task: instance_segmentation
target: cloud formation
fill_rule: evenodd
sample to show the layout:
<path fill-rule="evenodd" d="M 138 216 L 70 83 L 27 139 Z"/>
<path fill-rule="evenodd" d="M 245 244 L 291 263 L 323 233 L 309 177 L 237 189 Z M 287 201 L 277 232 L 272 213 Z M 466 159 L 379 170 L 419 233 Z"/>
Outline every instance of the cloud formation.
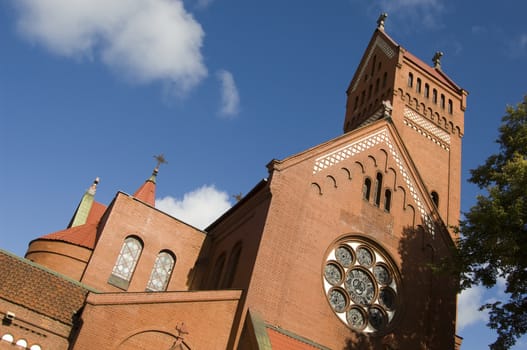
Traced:
<path fill-rule="evenodd" d="M 217 77 L 221 84 L 221 100 L 220 115 L 227 117 L 232 117 L 236 116 L 239 112 L 239 108 L 240 100 L 239 95 L 233 76 L 229 71 L 225 70 L 219 70 L 217 73 Z"/>
<path fill-rule="evenodd" d="M 184 195 L 182 199 L 175 198 L 170 196 L 156 199 L 156 208 L 198 228 L 204 229 L 222 214 L 231 207 L 228 194 L 223 191 L 218 190 L 213 186 L 205 185 Z"/>
<path fill-rule="evenodd" d="M 19 31 L 28 39 L 45 47 L 53 53 L 68 57 L 98 59 L 134 82 L 145 83 L 156 81 L 164 81 L 175 85 L 176 91 L 185 93 L 199 83 L 208 74 L 203 62 L 201 51 L 204 34 L 202 27 L 185 9 L 181 0 L 46 0 L 19 0 L 17 3 L 19 15 L 17 23 Z"/>
<path fill-rule="evenodd" d="M 462 291 L 458 297 L 458 307 L 457 330 L 458 332 L 470 325 L 480 322 L 488 322 L 488 312 L 479 310 L 480 306 L 485 303 L 484 298 L 485 288 L 480 286 L 475 286 L 473 287 Z"/>

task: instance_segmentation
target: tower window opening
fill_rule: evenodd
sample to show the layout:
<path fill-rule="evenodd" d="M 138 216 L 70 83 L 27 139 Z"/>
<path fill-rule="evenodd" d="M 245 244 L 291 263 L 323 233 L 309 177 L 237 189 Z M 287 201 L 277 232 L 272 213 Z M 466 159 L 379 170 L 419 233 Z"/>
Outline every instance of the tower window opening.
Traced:
<path fill-rule="evenodd" d="M 419 78 L 417 78 L 416 83 L 416 92 L 420 94 L 421 92 L 421 79 Z"/>
<path fill-rule="evenodd" d="M 367 177 L 364 181 L 363 190 L 363 199 L 367 201 L 369 201 L 371 192 L 371 180 L 368 178 Z"/>
<path fill-rule="evenodd" d="M 108 282 L 111 284 L 123 289 L 127 289 L 135 269 L 143 248 L 143 244 L 137 237 L 129 236 L 124 241 Z"/>
<path fill-rule="evenodd" d="M 370 83 L 368 90 L 368 99 L 371 98 L 372 93 L 372 89 L 373 87 Z"/>
<path fill-rule="evenodd" d="M 448 113 L 451 114 L 453 113 L 453 103 L 451 99 L 449 99 L 448 102 Z"/>
<path fill-rule="evenodd" d="M 379 90 L 380 80 L 378 77 L 375 84 L 375 93 L 378 93 Z"/>
<path fill-rule="evenodd" d="M 440 99 L 440 105 L 443 110 L 445 107 L 445 98 L 444 94 L 441 94 Z"/>
<path fill-rule="evenodd" d="M 437 90 L 435 89 L 433 89 L 432 94 L 432 102 L 435 104 L 437 104 Z"/>
<path fill-rule="evenodd" d="M 365 90 L 363 90 L 361 94 L 361 100 L 360 104 L 363 105 L 365 98 Z"/>
<path fill-rule="evenodd" d="M 436 207 L 438 207 L 439 201 L 439 196 L 437 192 L 433 191 L 431 193 L 431 198 Z"/>
<path fill-rule="evenodd" d="M 381 198 L 382 180 L 382 175 L 381 173 L 377 173 L 375 181 L 375 200 L 374 202 L 377 207 L 381 206 L 380 205 Z"/>
<path fill-rule="evenodd" d="M 358 107 L 359 96 L 357 96 L 359 95 L 355 96 L 354 109 L 355 111 Z"/>
<path fill-rule="evenodd" d="M 426 83 L 425 82 L 424 89 L 424 97 L 428 99 L 429 97 L 429 91 L 430 89 L 428 84 Z"/>
<path fill-rule="evenodd" d="M 411 73 L 409 73 L 408 78 L 408 87 L 413 87 L 413 74 Z"/>
<path fill-rule="evenodd" d="M 384 72 L 383 76 L 383 80 L 382 85 L 383 88 L 386 87 L 387 81 L 387 72 Z"/>
<path fill-rule="evenodd" d="M 386 188 L 384 195 L 384 209 L 386 212 L 390 212 L 391 202 L 391 194 L 392 196 L 391 190 L 387 189 Z"/>

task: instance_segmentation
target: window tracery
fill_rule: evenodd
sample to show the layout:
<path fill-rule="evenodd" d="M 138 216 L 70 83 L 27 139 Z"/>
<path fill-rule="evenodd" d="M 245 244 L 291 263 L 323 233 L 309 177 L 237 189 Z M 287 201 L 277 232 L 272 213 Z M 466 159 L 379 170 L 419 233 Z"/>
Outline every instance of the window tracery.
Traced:
<path fill-rule="evenodd" d="M 141 241 L 137 237 L 130 236 L 125 239 L 115 264 L 113 268 L 109 283 L 121 288 L 127 288 L 128 286 L 142 251 L 143 246 Z"/>
<path fill-rule="evenodd" d="M 323 272 L 323 284 L 329 304 L 339 319 L 352 329 L 360 332 L 369 333 L 381 332 L 388 328 L 395 316 L 399 299 L 398 276 L 395 266 L 389 257 L 373 244 L 356 237 L 352 237 L 339 241 L 330 251 L 326 259 Z"/>
<path fill-rule="evenodd" d="M 165 291 L 168 285 L 175 263 L 175 259 L 172 254 L 166 251 L 162 251 L 157 255 L 147 286 L 146 291 Z"/>

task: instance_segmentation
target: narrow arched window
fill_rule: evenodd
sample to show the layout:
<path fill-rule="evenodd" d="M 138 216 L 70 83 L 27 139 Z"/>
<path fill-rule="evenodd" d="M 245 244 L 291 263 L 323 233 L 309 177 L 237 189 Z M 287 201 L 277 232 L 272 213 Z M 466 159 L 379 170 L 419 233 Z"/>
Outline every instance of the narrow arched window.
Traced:
<path fill-rule="evenodd" d="M 368 90 L 368 99 L 370 99 L 372 94 L 372 87 L 373 87 L 370 83 Z"/>
<path fill-rule="evenodd" d="M 375 93 L 378 93 L 379 90 L 380 80 L 379 78 L 376 79 L 375 88 Z"/>
<path fill-rule="evenodd" d="M 416 92 L 420 94 L 421 92 L 421 79 L 419 78 L 417 78 L 416 83 Z"/>
<path fill-rule="evenodd" d="M 225 261 L 225 253 L 224 253 L 220 255 L 220 256 L 216 261 L 214 265 L 213 272 L 210 278 L 211 283 L 210 284 L 213 289 L 218 289 L 220 283 L 223 270 L 223 268 Z"/>
<path fill-rule="evenodd" d="M 358 107 L 358 102 L 359 96 L 357 96 L 359 95 L 355 96 L 354 109 L 355 111 Z"/>
<path fill-rule="evenodd" d="M 363 189 L 363 199 L 369 202 L 371 190 L 371 180 L 368 178 L 366 178 L 364 182 Z"/>
<path fill-rule="evenodd" d="M 453 103 L 451 99 L 449 99 L 448 102 L 448 113 L 451 114 L 453 113 Z"/>
<path fill-rule="evenodd" d="M 387 189 L 385 190 L 384 199 L 384 209 L 386 212 L 390 212 L 391 204 L 391 194 L 392 196 L 391 190 Z"/>
<path fill-rule="evenodd" d="M 435 89 L 433 89 L 432 98 L 432 102 L 435 104 L 437 104 L 437 90 Z"/>
<path fill-rule="evenodd" d="M 436 207 L 438 207 L 439 200 L 439 196 L 437 192 L 433 191 L 432 190 L 431 195 L 432 200 Z"/>
<path fill-rule="evenodd" d="M 429 93 L 430 89 L 428 84 L 426 83 L 425 82 L 424 89 L 424 94 L 425 98 L 429 99 L 427 98 L 429 98 Z"/>
<path fill-rule="evenodd" d="M 445 95 L 443 94 L 441 94 L 440 99 L 441 97 L 440 101 L 440 105 L 443 110 L 445 107 Z"/>
<path fill-rule="evenodd" d="M 384 72 L 383 76 L 383 80 L 382 85 L 383 88 L 386 87 L 387 81 L 387 72 Z"/>
<path fill-rule="evenodd" d="M 12 335 L 8 333 L 7 333 L 2 336 L 1 340 L 4 341 L 11 343 L 15 340 L 14 339 L 13 335 Z"/>
<path fill-rule="evenodd" d="M 409 73 L 408 78 L 408 87 L 413 87 L 413 74 L 411 73 Z"/>
<path fill-rule="evenodd" d="M 241 253 L 241 243 L 237 243 L 233 249 L 230 256 L 227 269 L 226 274 L 223 280 L 222 287 L 227 288 L 231 287 L 234 280 L 235 275 L 238 265 Z"/>
<path fill-rule="evenodd" d="M 112 271 L 112 273 L 108 282 L 111 284 L 123 289 L 127 289 L 142 251 L 143 246 L 141 241 L 137 238 L 131 236 L 126 238 L 122 246 L 116 262 Z"/>
<path fill-rule="evenodd" d="M 377 173 L 375 183 L 375 204 L 376 206 L 380 206 L 381 195 L 382 181 L 382 175 L 381 173 Z"/>
<path fill-rule="evenodd" d="M 157 255 L 147 286 L 146 291 L 165 291 L 168 285 L 175 263 L 175 258 L 171 252 L 166 251 L 162 251 Z"/>

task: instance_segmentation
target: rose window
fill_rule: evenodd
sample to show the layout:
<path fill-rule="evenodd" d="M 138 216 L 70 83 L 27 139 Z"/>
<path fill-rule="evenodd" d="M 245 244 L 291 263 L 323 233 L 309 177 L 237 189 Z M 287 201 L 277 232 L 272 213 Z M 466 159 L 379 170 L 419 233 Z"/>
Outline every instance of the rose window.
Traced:
<path fill-rule="evenodd" d="M 329 253 L 325 261 L 323 282 L 327 298 L 331 307 L 336 314 L 346 325 L 354 330 L 369 333 L 382 331 L 389 326 L 395 315 L 398 302 L 398 290 L 395 266 L 389 258 L 373 245 L 354 238 L 339 242 Z"/>

